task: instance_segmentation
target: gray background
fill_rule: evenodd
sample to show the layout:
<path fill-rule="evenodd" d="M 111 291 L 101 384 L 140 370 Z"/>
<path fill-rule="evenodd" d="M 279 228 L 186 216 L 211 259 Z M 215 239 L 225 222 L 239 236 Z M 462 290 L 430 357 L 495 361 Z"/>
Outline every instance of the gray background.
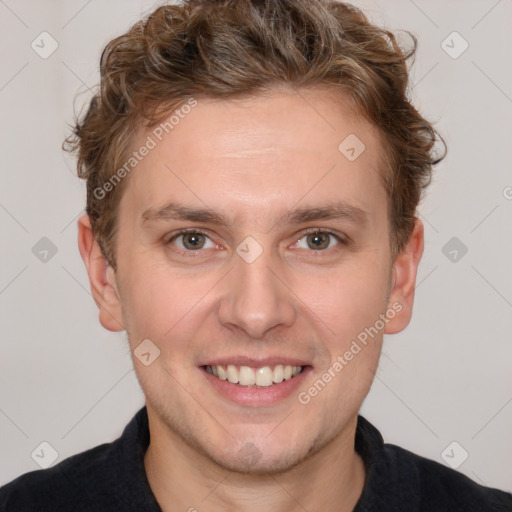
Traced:
<path fill-rule="evenodd" d="M 407 29 L 419 36 L 419 52 L 413 72 L 414 98 L 418 108 L 443 132 L 451 149 L 419 211 L 425 223 L 426 249 L 419 271 L 415 313 L 411 325 L 401 334 L 387 337 L 379 372 L 362 412 L 380 428 L 386 440 L 443 463 L 442 453 L 455 440 L 458 444 L 447 449 L 450 463 L 460 463 L 466 450 L 469 455 L 458 470 L 487 485 L 512 490 L 512 352 L 511 219 L 512 198 L 511 153 L 512 95 L 510 1 L 402 1 L 356 1 L 374 20 L 392 29 Z M 0 291 L 1 323 L 0 414 L 1 484 L 25 472 L 40 468 L 31 455 L 45 440 L 59 453 L 56 463 L 73 454 L 116 438 L 144 400 L 134 374 L 124 333 L 109 333 L 99 325 L 85 270 L 78 251 L 76 221 L 84 205 L 85 187 L 74 175 L 74 160 L 59 149 L 72 119 L 72 108 L 83 106 L 98 78 L 98 61 L 103 46 L 157 4 L 149 1 L 22 1 L 0 0 L 0 29 L 1 175 L 0 214 L 2 229 Z M 60 46 L 45 60 L 30 47 L 44 30 L 50 33 Z M 49 242 L 38 242 L 45 236 L 58 248 L 55 255 L 41 253 Z M 456 59 L 447 54 L 458 54 L 465 43 L 451 32 L 458 31 L 470 47 Z M 452 237 L 458 237 L 454 246 L 443 248 Z M 469 251 L 462 256 L 462 243 Z"/>

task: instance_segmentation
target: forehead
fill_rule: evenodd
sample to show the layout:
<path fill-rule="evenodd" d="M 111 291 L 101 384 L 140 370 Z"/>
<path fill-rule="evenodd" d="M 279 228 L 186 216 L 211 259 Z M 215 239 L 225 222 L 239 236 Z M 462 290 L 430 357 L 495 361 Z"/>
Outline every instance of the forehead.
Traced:
<path fill-rule="evenodd" d="M 361 208 L 386 199 L 382 179 L 382 147 L 378 131 L 341 98 L 316 90 L 281 91 L 242 99 L 219 100 L 199 99 L 193 108 L 179 109 L 158 126 L 147 129 L 139 128 L 132 142 L 132 150 L 136 151 L 150 140 L 152 148 L 140 161 L 132 173 L 122 201 L 141 218 L 148 209 L 158 209 L 168 202 L 177 201 L 209 208 L 218 207 L 240 216 L 253 216 L 258 211 L 262 217 L 266 212 L 286 213 L 295 202 L 318 207 L 344 199 Z"/>

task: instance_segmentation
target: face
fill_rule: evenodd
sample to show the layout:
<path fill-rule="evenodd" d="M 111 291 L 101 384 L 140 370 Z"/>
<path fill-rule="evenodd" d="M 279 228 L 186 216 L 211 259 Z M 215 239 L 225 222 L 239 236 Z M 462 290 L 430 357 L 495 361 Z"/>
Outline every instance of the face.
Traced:
<path fill-rule="evenodd" d="M 387 197 L 381 178 L 382 147 L 378 132 L 340 100 L 312 90 L 297 93 L 283 91 L 242 100 L 202 100 L 160 140 L 153 130 L 139 130 L 132 144 L 135 150 L 151 137 L 157 143 L 132 171 L 118 210 L 117 271 L 108 270 L 100 304 L 102 324 L 110 330 L 127 329 L 137 377 L 146 396 L 150 423 L 224 468 L 238 471 L 271 472 L 290 468 L 321 450 L 353 425 L 376 371 L 384 332 L 395 332 L 407 325 L 412 297 L 406 293 L 415 274 L 420 250 L 391 261 Z M 361 146 L 341 144 L 352 133 L 366 146 L 358 157 Z M 145 353 L 145 365 L 135 355 Z"/>

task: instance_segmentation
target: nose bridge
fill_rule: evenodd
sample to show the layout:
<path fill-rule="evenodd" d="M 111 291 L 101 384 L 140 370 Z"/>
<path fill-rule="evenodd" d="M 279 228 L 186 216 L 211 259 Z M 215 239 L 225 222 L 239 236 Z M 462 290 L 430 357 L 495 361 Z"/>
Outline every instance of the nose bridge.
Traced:
<path fill-rule="evenodd" d="M 225 325 L 229 324 L 238 326 L 253 338 L 260 338 L 270 329 L 278 325 L 291 326 L 295 317 L 295 310 L 291 295 L 275 274 L 279 275 L 279 269 L 270 249 L 265 249 L 255 240 L 246 239 L 237 248 L 237 252 L 234 256 L 234 267 L 226 284 L 227 288 L 219 310 L 219 320 Z"/>

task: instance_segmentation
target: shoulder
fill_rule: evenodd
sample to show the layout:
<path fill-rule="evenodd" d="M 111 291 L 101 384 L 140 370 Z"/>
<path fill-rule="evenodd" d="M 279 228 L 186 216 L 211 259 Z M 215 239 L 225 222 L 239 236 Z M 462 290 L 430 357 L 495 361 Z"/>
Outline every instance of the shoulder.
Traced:
<path fill-rule="evenodd" d="M 396 468 L 402 468 L 402 473 L 407 471 L 408 475 L 400 475 L 407 479 L 413 477 L 416 483 L 417 500 L 420 511 L 481 512 L 493 511 L 498 512 L 512 511 L 512 494 L 496 489 L 479 485 L 464 475 L 441 464 L 415 454 L 397 446 L 385 443 L 384 447 L 385 459 Z"/>
<path fill-rule="evenodd" d="M 146 408 L 142 407 L 123 430 L 122 436 L 110 443 L 103 444 L 68 458 L 53 467 L 24 474 L 6 485 L 0 488 L 0 512 L 69 512 L 132 511 L 159 511 L 160 509 L 147 481 L 144 466 L 144 453 L 149 443 L 149 428 Z"/>
<path fill-rule="evenodd" d="M 115 466 L 117 447 L 115 443 L 101 445 L 68 458 L 51 468 L 29 472 L 19 477 L 0 488 L 0 511 L 12 511 L 23 512 L 36 509 L 40 512 L 56 512 L 72 510 L 79 512 L 93 509 L 89 507 L 103 495 L 108 492 L 107 482 L 112 483 L 111 469 Z"/>

